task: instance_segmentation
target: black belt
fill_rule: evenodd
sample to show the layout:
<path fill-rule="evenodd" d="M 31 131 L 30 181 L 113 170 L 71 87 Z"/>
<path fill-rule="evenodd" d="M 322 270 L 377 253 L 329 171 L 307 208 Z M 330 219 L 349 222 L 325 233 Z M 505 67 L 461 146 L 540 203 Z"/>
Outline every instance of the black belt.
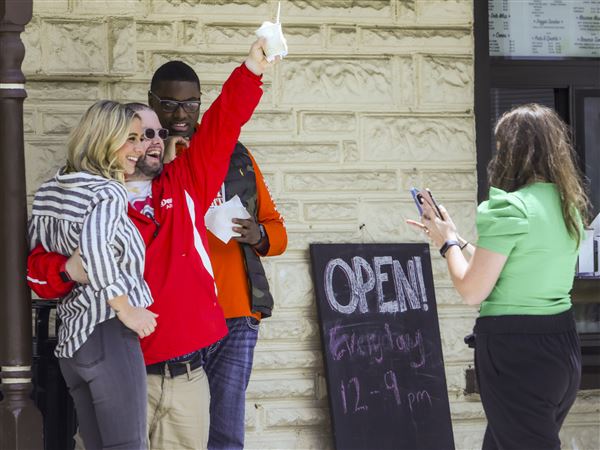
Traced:
<path fill-rule="evenodd" d="M 146 370 L 147 374 L 160 375 L 166 376 L 168 374 L 172 378 L 173 378 L 186 373 L 191 374 L 191 372 L 199 367 L 203 366 L 204 361 L 201 352 L 197 351 L 189 360 L 183 361 L 167 361 L 153 364 L 146 366 Z"/>

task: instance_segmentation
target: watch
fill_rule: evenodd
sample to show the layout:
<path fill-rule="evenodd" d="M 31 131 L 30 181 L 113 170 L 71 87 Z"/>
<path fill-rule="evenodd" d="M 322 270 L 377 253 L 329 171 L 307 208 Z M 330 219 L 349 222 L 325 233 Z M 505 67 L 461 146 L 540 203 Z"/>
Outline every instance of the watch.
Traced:
<path fill-rule="evenodd" d="M 258 225 L 260 234 L 260 238 L 259 241 L 253 246 L 257 246 L 261 244 L 267 236 L 265 228 L 263 224 L 259 223 Z"/>
<path fill-rule="evenodd" d="M 460 243 L 456 240 L 446 240 L 440 250 L 439 250 L 442 257 L 445 258 L 445 255 L 451 246 L 459 246 L 460 249 Z"/>
<path fill-rule="evenodd" d="M 59 271 L 59 276 L 64 283 L 68 283 L 73 281 L 68 272 L 66 268 L 66 259 L 61 265 Z"/>

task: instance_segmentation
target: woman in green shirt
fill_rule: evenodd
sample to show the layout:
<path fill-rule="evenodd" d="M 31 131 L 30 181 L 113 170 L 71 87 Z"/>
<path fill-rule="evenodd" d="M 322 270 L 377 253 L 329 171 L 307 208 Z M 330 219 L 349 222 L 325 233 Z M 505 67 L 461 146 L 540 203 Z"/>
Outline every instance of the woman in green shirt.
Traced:
<path fill-rule="evenodd" d="M 462 244 L 453 221 L 444 208 L 440 207 L 442 219 L 436 217 L 432 204 L 423 205 L 422 223 L 408 221 L 424 231 L 445 257 L 453 284 L 468 305 L 480 305 L 480 314 L 474 329 L 476 347 L 475 362 L 482 402 L 488 421 L 482 449 L 560 449 L 559 430 L 575 399 L 581 376 L 581 353 L 572 313 L 570 294 L 588 200 L 577 169 L 567 127 L 553 110 L 535 103 L 515 108 L 501 117 L 495 128 L 497 151 L 488 168 L 490 191 L 488 200 L 479 205 L 477 213 L 478 240 L 476 246 Z M 472 256 L 464 257 L 461 248 L 466 249 Z"/>

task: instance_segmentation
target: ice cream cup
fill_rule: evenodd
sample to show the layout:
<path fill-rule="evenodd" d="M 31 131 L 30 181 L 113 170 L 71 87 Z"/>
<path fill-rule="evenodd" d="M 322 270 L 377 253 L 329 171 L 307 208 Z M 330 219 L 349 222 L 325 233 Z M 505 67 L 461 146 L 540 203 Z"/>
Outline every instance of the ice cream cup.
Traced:
<path fill-rule="evenodd" d="M 266 42 L 265 49 L 266 61 L 271 62 L 278 56 L 282 58 L 286 56 L 288 53 L 287 43 L 282 31 L 281 22 L 273 23 L 266 21 L 261 26 L 256 32 L 256 35 L 260 38 L 265 38 Z"/>

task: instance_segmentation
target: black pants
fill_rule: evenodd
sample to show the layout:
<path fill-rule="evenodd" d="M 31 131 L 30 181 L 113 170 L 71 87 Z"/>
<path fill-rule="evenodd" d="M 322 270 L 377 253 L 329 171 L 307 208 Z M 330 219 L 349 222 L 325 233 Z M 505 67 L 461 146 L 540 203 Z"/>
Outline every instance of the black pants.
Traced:
<path fill-rule="evenodd" d="M 75 404 L 79 425 L 79 430 L 85 444 L 86 450 L 147 450 L 146 406 L 147 402 L 146 371 L 138 337 L 117 319 L 113 318 L 97 325 L 87 341 L 77 350 L 72 358 L 60 358 L 59 362 L 62 373 Z"/>
<path fill-rule="evenodd" d="M 575 400 L 581 377 L 581 357 L 579 340 L 571 311 L 550 316 L 504 316 L 479 318 L 474 329 L 476 343 L 475 364 L 481 399 L 488 422 L 483 444 L 483 450 L 535 450 L 560 449 L 559 431 L 568 412 Z"/>

